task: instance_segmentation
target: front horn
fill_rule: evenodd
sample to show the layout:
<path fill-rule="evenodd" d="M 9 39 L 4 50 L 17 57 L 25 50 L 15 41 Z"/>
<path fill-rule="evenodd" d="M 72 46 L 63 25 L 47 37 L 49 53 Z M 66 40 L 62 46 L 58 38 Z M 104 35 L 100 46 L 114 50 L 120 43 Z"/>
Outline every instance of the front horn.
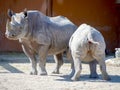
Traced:
<path fill-rule="evenodd" d="M 10 25 L 9 19 L 7 19 L 6 27 L 9 29 Z"/>

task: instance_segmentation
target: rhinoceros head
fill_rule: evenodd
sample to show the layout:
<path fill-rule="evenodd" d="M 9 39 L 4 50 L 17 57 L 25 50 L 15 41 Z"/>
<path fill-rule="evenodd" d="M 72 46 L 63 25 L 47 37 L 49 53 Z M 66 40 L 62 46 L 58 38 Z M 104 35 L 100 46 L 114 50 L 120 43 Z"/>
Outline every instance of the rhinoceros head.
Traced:
<path fill-rule="evenodd" d="M 19 13 L 13 13 L 13 11 L 9 10 L 8 11 L 8 15 L 11 19 L 11 22 L 8 18 L 6 25 L 6 30 L 5 34 L 8 39 L 17 40 L 21 38 L 25 38 L 23 37 L 27 34 L 28 28 L 28 24 L 27 15 L 27 11 L 26 11 Z"/>

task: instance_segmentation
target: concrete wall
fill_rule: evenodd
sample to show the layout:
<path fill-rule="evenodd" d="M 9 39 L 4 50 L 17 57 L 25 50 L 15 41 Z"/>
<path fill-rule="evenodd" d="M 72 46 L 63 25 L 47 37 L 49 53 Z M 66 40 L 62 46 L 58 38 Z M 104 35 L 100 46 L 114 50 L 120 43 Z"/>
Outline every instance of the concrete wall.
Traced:
<path fill-rule="evenodd" d="M 114 52 L 114 48 L 119 47 L 120 47 L 120 8 L 120 4 L 115 2 L 117 1 L 115 0 L 0 0 L 0 51 L 21 51 L 21 47 L 19 43 L 18 45 L 18 41 L 13 41 L 6 39 L 5 35 L 4 37 L 5 27 L 6 21 L 8 17 L 7 16 L 7 12 L 8 8 L 9 8 L 16 12 L 21 12 L 25 8 L 33 10 L 34 9 L 40 10 L 42 12 L 47 15 L 52 16 L 62 15 L 67 17 L 77 25 L 79 26 L 80 24 L 85 23 L 92 25 L 94 27 L 100 31 L 103 35 L 105 39 L 107 46 L 107 51 L 110 52 Z"/>
<path fill-rule="evenodd" d="M 118 14 L 116 10 L 116 5 L 115 0 L 73 0 L 75 1 L 71 0 L 53 0 L 52 11 L 52 15 L 54 16 L 59 15 L 63 15 L 67 17 L 73 21 L 73 22 L 79 26 L 80 24 L 85 23 L 92 25 L 94 27 L 100 31 L 103 35 L 105 39 L 107 46 L 107 51 L 112 52 L 113 52 L 115 47 L 120 47 L 120 42 L 117 41 L 120 40 L 120 36 L 118 39 L 118 34 L 119 36 L 120 32 L 118 32 L 119 25 L 116 24 L 120 23 L 118 21 L 118 17 L 120 17 L 120 16 L 117 16 Z"/>

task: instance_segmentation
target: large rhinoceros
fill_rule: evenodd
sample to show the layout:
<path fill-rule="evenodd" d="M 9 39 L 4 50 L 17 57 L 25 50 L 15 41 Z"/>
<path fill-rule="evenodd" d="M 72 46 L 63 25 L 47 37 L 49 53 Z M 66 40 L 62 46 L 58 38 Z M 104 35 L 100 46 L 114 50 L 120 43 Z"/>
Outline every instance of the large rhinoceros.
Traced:
<path fill-rule="evenodd" d="M 69 40 L 74 31 L 76 30 L 77 26 L 73 24 L 70 20 L 65 17 L 61 16 L 51 17 L 46 16 L 39 11 L 35 10 L 24 11 L 19 13 L 15 13 L 11 10 L 8 10 L 8 14 L 11 18 L 11 21 L 8 20 L 6 24 L 6 32 L 5 34 L 8 39 L 15 40 L 20 40 L 18 41 L 22 44 L 22 48 L 25 54 L 26 54 L 30 61 L 32 66 L 32 70 L 31 70 L 30 74 L 36 75 L 37 73 L 37 67 L 36 69 L 37 62 L 35 56 L 37 54 L 38 54 L 39 60 L 39 70 L 38 74 L 41 75 L 46 75 L 47 73 L 46 68 L 45 70 L 46 57 L 49 53 L 49 55 L 54 55 L 54 58 L 56 62 L 56 67 L 54 71 L 52 72 L 57 73 L 59 73 L 59 69 L 63 63 L 62 57 L 62 53 L 67 50 L 68 46 Z"/>
<path fill-rule="evenodd" d="M 101 33 L 94 28 L 86 24 L 83 24 L 78 27 L 78 28 L 73 34 L 70 39 L 69 44 L 70 50 L 73 58 L 75 70 L 71 79 L 74 80 L 79 80 L 81 69 L 82 69 L 81 64 L 82 61 L 87 62 L 91 63 L 90 64 L 90 73 L 91 71 L 90 77 L 92 78 L 96 78 L 98 77 L 96 71 L 96 64 L 94 60 L 97 60 L 100 65 L 100 68 L 102 73 L 103 79 L 108 80 L 110 80 L 110 78 L 107 73 L 106 71 L 106 67 L 104 59 L 105 57 L 105 51 L 106 45 L 103 37 Z"/>

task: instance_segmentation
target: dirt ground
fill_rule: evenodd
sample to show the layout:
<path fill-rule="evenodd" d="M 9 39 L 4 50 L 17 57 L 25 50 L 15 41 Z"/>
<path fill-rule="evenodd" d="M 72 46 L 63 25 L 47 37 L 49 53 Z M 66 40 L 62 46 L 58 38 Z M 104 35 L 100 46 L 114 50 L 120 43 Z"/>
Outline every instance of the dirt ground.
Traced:
<path fill-rule="evenodd" d="M 47 59 L 46 70 L 47 68 L 48 75 L 44 76 L 33 75 L 29 75 L 30 65 L 28 58 L 22 53 L 19 54 L 13 53 L 11 54 L 0 54 L 0 90 L 120 90 L 120 66 L 118 66 L 107 64 L 107 70 L 111 78 L 111 81 L 106 81 L 102 80 L 101 75 L 101 73 L 99 69 L 99 65 L 98 64 L 97 71 L 99 75 L 99 79 L 90 79 L 89 76 L 89 66 L 86 64 L 82 64 L 82 71 L 81 76 L 79 81 L 70 81 L 69 75 L 70 71 L 70 63 L 69 63 L 65 60 L 63 65 L 60 70 L 60 74 L 53 74 L 51 73 L 55 66 L 55 64 L 52 57 L 48 57 Z M 109 58 L 111 58 L 110 56 Z"/>

